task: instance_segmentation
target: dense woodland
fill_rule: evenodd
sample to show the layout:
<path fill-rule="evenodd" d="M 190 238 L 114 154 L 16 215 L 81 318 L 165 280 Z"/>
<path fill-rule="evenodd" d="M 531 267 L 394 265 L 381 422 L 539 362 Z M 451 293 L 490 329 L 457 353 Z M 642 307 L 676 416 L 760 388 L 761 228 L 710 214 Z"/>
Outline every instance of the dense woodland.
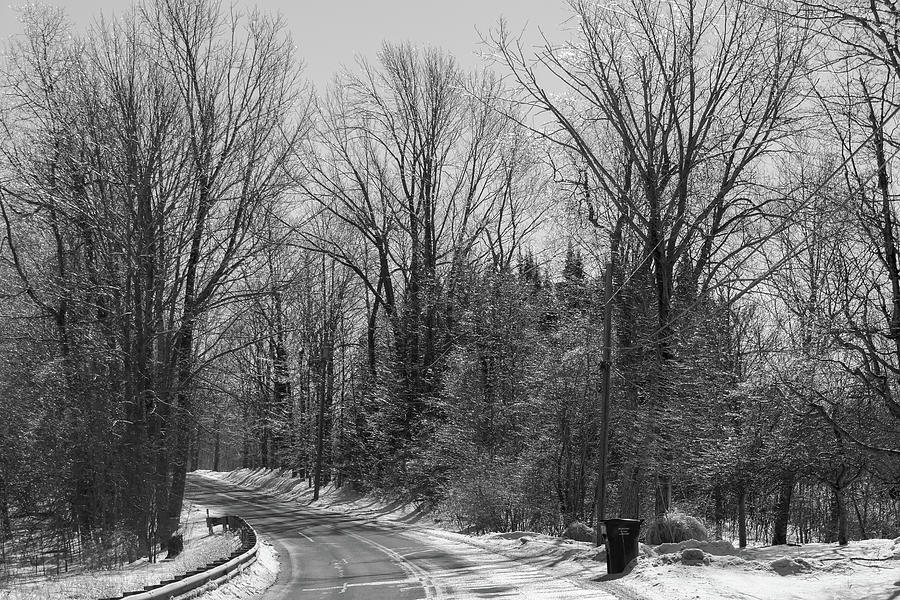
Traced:
<path fill-rule="evenodd" d="M 572 0 L 567 24 L 544 23 L 545 46 L 526 46 L 501 23 L 486 36 L 484 68 L 469 72 L 441 49 L 386 42 L 377 60 L 346 67 L 325 90 L 307 85 L 293 41 L 276 15 L 232 10 L 211 0 L 148 0 L 80 35 L 57 8 L 31 6 L 21 10 L 25 33 L 10 40 L 0 70 L 0 532 L 4 541 L 27 530 L 98 547 L 124 547 L 129 558 L 150 553 L 177 530 L 189 470 L 282 467 L 319 490 L 328 484 L 426 502 L 460 527 L 475 531 L 529 530 L 558 533 L 575 520 L 594 524 L 598 514 L 648 518 L 674 509 L 699 517 L 715 537 L 776 543 L 896 537 L 900 520 L 900 217 L 892 175 L 900 141 L 900 13 L 892 3 L 863 1 L 633 0 L 617 4 Z M 607 460 L 601 470 L 604 393 L 609 397 Z"/>

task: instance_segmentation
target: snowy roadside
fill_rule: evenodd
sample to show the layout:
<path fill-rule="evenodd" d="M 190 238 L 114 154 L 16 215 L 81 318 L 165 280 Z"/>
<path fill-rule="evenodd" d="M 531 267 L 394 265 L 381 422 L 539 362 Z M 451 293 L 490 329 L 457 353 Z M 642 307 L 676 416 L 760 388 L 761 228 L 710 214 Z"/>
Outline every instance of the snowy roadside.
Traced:
<path fill-rule="evenodd" d="M 184 537 L 184 551 L 177 558 L 151 563 L 145 558 L 115 569 L 96 571 L 82 571 L 74 569 L 58 576 L 42 577 L 14 583 L 10 587 L 0 590 L 0 600 L 55 600 L 63 597 L 69 600 L 93 600 L 99 597 L 113 597 L 127 591 L 139 590 L 148 585 L 157 583 L 203 566 L 230 553 L 240 545 L 240 538 L 230 533 L 222 533 L 219 527 L 214 535 L 209 535 L 205 522 L 206 508 L 196 504 L 186 503 L 182 515 L 181 529 Z"/>
<path fill-rule="evenodd" d="M 190 598 L 199 598 L 199 600 L 245 600 L 261 596 L 276 580 L 279 568 L 278 552 L 268 543 L 260 539 L 260 545 L 256 561 L 241 573 L 220 586 L 212 584 L 178 598 L 177 600 L 186 600 Z"/>
<path fill-rule="evenodd" d="M 843 549 L 835 544 L 808 544 L 801 547 L 762 547 L 737 550 L 728 542 L 688 542 L 651 547 L 642 545 L 642 556 L 637 565 L 629 574 L 608 582 L 643 596 L 671 600 L 886 600 L 897 598 L 900 591 L 900 539 L 853 542 Z M 581 542 L 561 542 L 556 538 L 521 532 L 488 536 L 487 543 L 526 561 L 532 561 L 571 577 L 579 577 L 595 581 L 610 577 L 606 575 L 603 552 Z"/>
<path fill-rule="evenodd" d="M 549 578 L 564 579 L 586 588 L 605 591 L 627 600 L 662 597 L 673 600 L 893 600 L 900 597 L 900 539 L 855 541 L 842 548 L 835 544 L 808 544 L 801 546 L 760 547 L 737 550 L 729 542 L 685 543 L 651 547 L 642 545 L 642 556 L 635 568 L 625 576 L 607 576 L 604 551 L 590 544 L 528 532 L 518 532 L 472 536 L 447 531 L 419 508 L 402 502 L 376 499 L 329 487 L 323 489 L 318 501 L 312 503 L 312 493 L 305 480 L 283 475 L 278 471 L 245 469 L 227 473 L 199 472 L 205 476 L 229 482 L 281 500 L 297 501 L 359 517 L 384 521 L 404 528 L 404 533 L 426 540 L 433 545 L 457 552 L 462 543 L 547 572 Z"/>
<path fill-rule="evenodd" d="M 279 469 L 258 468 L 221 472 L 202 470 L 194 471 L 195 474 L 234 484 L 283 501 L 295 501 L 329 510 L 348 513 L 356 516 L 389 520 L 393 522 L 426 524 L 432 526 L 439 526 L 422 508 L 410 503 L 392 499 L 375 498 L 350 491 L 348 487 L 337 488 L 330 484 L 321 488 L 319 499 L 313 502 L 313 489 L 307 485 L 306 479 L 292 477 Z"/>

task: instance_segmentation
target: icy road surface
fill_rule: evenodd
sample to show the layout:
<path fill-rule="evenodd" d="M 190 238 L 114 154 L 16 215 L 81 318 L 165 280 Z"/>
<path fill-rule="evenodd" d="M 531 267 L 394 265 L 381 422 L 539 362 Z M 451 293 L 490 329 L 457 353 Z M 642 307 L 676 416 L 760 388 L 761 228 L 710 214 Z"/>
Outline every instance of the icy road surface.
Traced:
<path fill-rule="evenodd" d="M 438 537 L 411 528 L 258 497 L 252 492 L 195 474 L 188 474 L 187 496 L 190 500 L 247 519 L 280 554 L 281 568 L 276 583 L 263 595 L 263 600 L 299 600 L 332 598 L 346 600 L 392 600 L 509 598 L 535 600 L 559 600 L 578 599 L 615 600 L 614 596 L 588 584 L 579 584 L 468 544 Z"/>

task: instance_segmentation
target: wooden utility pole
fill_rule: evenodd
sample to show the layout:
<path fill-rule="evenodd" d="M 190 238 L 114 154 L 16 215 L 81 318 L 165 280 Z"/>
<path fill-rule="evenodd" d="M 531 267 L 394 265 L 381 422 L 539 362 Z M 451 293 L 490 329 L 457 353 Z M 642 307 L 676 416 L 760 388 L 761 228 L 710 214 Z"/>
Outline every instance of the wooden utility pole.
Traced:
<path fill-rule="evenodd" d="M 328 345 L 328 291 L 325 254 L 322 253 L 322 332 L 319 359 L 320 381 L 318 387 L 319 398 L 318 409 L 317 429 L 313 502 L 319 499 L 323 466 L 325 413 L 326 406 L 327 376 L 327 362 L 326 349 Z"/>
<path fill-rule="evenodd" d="M 601 413 L 600 446 L 599 453 L 597 487 L 595 495 L 596 505 L 595 543 L 599 546 L 602 542 L 601 525 L 606 516 L 607 469 L 609 426 L 609 419 L 610 411 L 609 407 L 611 372 L 611 341 L 612 319 L 612 280 L 613 264 L 611 260 L 606 263 L 604 278 L 604 304 L 603 327 L 602 368 L 601 393 Z"/>

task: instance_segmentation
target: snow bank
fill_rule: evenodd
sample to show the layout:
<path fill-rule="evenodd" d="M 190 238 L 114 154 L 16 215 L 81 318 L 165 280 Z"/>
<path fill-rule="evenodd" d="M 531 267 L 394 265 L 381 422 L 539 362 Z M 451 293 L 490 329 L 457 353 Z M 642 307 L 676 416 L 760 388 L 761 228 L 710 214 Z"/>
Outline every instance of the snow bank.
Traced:
<path fill-rule="evenodd" d="M 733 543 L 725 540 L 711 541 L 700 541 L 695 539 L 691 539 L 682 542 L 674 543 L 665 543 L 652 547 L 653 552 L 657 555 L 661 555 L 680 552 L 686 549 L 692 548 L 701 549 L 704 553 L 718 556 L 737 555 L 738 551 L 734 547 Z"/>
<path fill-rule="evenodd" d="M 378 497 L 361 494 L 347 485 L 338 488 L 332 483 L 321 487 L 319 500 L 313 501 L 313 488 L 308 485 L 307 479 L 292 476 L 290 469 L 277 469 L 257 468 L 255 469 L 239 469 L 231 472 L 195 471 L 200 475 L 232 483 L 282 501 L 294 501 L 330 510 L 352 513 L 356 515 L 393 520 L 408 523 L 418 522 L 424 519 L 429 525 L 434 525 L 423 505 L 395 497 Z"/>
<path fill-rule="evenodd" d="M 808 560 L 802 557 L 791 558 L 789 557 L 782 557 L 773 561 L 769 564 L 770 568 L 782 576 L 814 571 L 823 569 L 823 564 L 819 561 Z"/>
<path fill-rule="evenodd" d="M 267 542 L 261 541 L 256 561 L 242 573 L 220 586 L 210 584 L 199 590 L 193 596 L 188 595 L 178 600 L 186 600 L 190 598 L 199 596 L 201 600 L 242 600 L 255 597 L 263 592 L 275 583 L 280 566 L 277 551 Z"/>

